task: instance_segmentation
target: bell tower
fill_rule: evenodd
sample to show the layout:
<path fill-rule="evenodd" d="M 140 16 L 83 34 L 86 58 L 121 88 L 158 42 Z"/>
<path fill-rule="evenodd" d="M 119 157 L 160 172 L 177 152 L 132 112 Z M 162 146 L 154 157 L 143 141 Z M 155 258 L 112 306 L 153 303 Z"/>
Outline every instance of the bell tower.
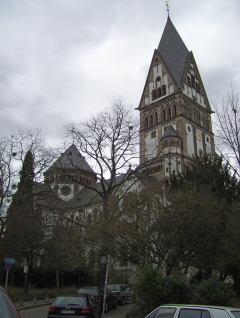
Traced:
<path fill-rule="evenodd" d="M 140 163 L 143 167 L 142 171 L 148 174 L 154 175 L 160 179 L 170 176 L 172 173 L 181 172 L 185 164 L 193 160 L 197 156 L 204 154 L 211 154 L 215 153 L 214 146 L 214 139 L 212 131 L 211 117 L 212 111 L 200 75 L 199 71 L 192 52 L 188 50 L 174 26 L 169 15 L 158 47 L 154 52 L 138 109 L 140 113 Z"/>

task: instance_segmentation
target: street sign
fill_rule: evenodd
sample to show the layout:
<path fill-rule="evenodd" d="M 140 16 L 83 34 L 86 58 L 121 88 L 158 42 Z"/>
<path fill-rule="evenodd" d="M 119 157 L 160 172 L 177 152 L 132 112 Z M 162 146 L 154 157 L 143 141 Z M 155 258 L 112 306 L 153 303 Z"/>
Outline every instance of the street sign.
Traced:
<path fill-rule="evenodd" d="M 4 263 L 13 264 L 15 264 L 16 263 L 16 259 L 15 258 L 11 258 L 5 257 L 4 259 Z"/>
<path fill-rule="evenodd" d="M 8 270 L 11 268 L 11 264 L 9 263 L 5 263 L 5 269 Z"/>
<path fill-rule="evenodd" d="M 101 256 L 101 264 L 113 264 L 114 262 L 114 258 L 110 256 Z"/>

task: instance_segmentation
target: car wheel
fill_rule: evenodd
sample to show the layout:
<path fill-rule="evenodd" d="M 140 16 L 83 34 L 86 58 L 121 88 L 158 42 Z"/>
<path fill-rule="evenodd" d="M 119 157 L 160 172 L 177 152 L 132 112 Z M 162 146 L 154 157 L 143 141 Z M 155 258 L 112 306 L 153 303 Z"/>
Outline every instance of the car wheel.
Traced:
<path fill-rule="evenodd" d="M 109 312 L 108 311 L 108 303 L 106 301 L 105 306 L 105 313 Z"/>
<path fill-rule="evenodd" d="M 125 303 L 125 297 L 123 297 L 122 300 L 121 304 L 122 303 L 123 306 Z"/>

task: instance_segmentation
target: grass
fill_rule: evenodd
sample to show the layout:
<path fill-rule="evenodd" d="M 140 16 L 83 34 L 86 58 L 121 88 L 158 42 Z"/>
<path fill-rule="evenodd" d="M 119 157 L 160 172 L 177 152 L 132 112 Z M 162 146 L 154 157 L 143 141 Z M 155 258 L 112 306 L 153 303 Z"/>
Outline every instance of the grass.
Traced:
<path fill-rule="evenodd" d="M 41 300 L 46 299 L 46 295 L 50 298 L 55 298 L 58 294 L 65 293 L 73 293 L 77 292 L 78 288 L 75 286 L 70 286 L 59 289 L 49 289 L 41 288 L 43 289 L 35 288 L 31 288 L 28 293 L 29 294 L 24 294 L 24 290 L 23 287 L 7 286 L 7 291 L 10 297 L 13 301 L 18 301 L 21 299 L 24 301 L 32 301 L 35 296 L 37 297 L 37 300 Z"/>

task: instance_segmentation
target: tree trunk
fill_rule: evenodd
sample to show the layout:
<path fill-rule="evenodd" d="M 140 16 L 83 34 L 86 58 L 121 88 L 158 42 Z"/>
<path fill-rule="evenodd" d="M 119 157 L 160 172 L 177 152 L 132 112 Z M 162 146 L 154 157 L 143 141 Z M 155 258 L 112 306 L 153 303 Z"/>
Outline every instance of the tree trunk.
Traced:
<path fill-rule="evenodd" d="M 56 285 L 58 291 L 60 288 L 59 275 L 59 269 L 57 266 L 56 271 Z"/>

